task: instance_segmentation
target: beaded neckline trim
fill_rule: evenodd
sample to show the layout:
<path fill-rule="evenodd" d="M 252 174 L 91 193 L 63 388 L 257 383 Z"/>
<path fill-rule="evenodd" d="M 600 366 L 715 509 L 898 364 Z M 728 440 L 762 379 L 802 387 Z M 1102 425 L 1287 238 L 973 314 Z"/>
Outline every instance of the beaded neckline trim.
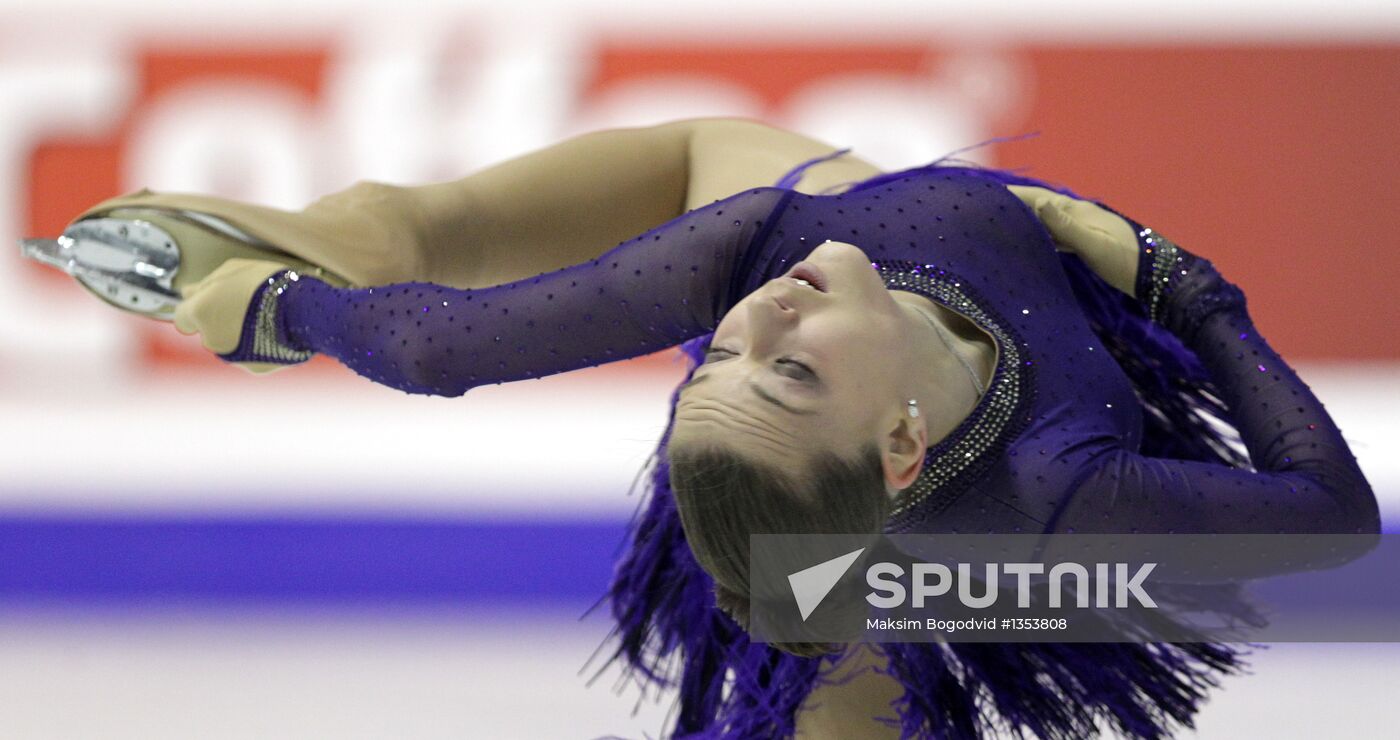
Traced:
<path fill-rule="evenodd" d="M 984 470 L 1004 445 L 1012 429 L 1018 405 L 1028 386 L 1017 339 L 994 314 L 974 300 L 962 279 L 934 265 L 902 260 L 872 262 L 888 289 L 919 293 L 967 317 L 991 335 L 998 346 L 998 357 L 990 385 L 969 415 L 946 437 L 927 450 L 921 473 L 912 485 L 897 496 L 886 527 L 887 531 L 898 532 L 944 509 L 952 503 L 971 480 Z"/>

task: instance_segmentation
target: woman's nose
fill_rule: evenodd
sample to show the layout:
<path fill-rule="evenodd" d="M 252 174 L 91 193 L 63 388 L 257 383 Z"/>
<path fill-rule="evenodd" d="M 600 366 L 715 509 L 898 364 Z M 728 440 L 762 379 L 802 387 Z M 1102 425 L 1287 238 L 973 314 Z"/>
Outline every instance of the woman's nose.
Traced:
<path fill-rule="evenodd" d="M 793 308 L 782 303 L 781 296 L 768 295 L 760 298 L 750 306 L 749 324 L 752 329 L 751 343 L 755 352 L 765 351 L 769 345 L 776 341 L 780 334 L 796 322 L 798 315 Z"/>

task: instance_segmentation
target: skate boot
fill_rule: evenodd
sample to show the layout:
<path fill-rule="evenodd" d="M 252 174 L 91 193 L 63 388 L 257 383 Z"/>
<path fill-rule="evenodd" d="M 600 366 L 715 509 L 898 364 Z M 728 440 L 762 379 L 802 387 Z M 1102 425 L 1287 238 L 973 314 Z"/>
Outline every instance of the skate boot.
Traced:
<path fill-rule="evenodd" d="M 145 191 L 111 201 L 92 209 L 68 226 L 58 239 L 21 239 L 21 254 L 66 272 L 97 297 L 119 308 L 160 320 L 171 321 L 184 286 L 198 282 L 230 258 L 273 260 L 334 285 L 345 286 L 348 280 L 325 268 L 308 262 L 243 230 L 225 219 L 207 212 L 151 202 L 160 197 Z M 290 219 L 294 215 L 262 208 Z"/>

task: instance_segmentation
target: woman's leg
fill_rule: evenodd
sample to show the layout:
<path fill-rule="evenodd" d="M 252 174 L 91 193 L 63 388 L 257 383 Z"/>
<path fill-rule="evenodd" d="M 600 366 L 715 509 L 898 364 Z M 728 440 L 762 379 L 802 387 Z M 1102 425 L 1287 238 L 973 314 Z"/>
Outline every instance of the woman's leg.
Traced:
<path fill-rule="evenodd" d="M 424 263 L 431 280 L 469 287 L 499 284 L 590 260 L 627 239 L 691 210 L 750 188 L 770 186 L 797 163 L 834 152 L 836 146 L 747 119 L 701 117 L 649 127 L 608 129 L 574 137 L 450 182 L 407 188 L 403 194 L 422 226 Z M 832 185 L 877 175 L 879 169 L 849 154 L 809 168 L 798 190 L 815 193 Z"/>
<path fill-rule="evenodd" d="M 798 163 L 834 152 L 836 146 L 747 119 L 701 118 L 645 127 L 607 129 L 577 136 L 449 182 L 410 187 L 365 181 L 328 195 L 295 212 L 200 195 L 141 191 L 97 204 L 80 217 L 100 216 L 119 208 L 179 208 L 219 217 L 273 246 L 363 286 L 418 280 L 466 288 L 496 285 L 590 260 L 629 238 L 689 211 L 751 188 L 769 186 Z M 849 154 L 810 167 L 797 189 L 813 194 L 836 184 L 877 175 L 879 169 Z M 217 241 L 230 239 L 209 234 L 211 255 L 221 253 Z"/>
<path fill-rule="evenodd" d="M 407 188 L 401 193 L 421 227 L 427 280 L 468 287 L 491 286 L 592 259 L 614 245 L 682 213 L 686 197 L 690 126 L 686 121 L 651 127 L 610 129 L 583 134 L 503 162 L 453 181 Z"/>

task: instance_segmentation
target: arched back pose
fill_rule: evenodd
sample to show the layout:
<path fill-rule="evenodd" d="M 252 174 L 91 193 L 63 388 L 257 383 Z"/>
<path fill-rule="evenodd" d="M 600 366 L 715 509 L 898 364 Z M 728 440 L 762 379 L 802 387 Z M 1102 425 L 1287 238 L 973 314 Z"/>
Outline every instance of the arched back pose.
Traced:
<path fill-rule="evenodd" d="M 1235 649 L 1215 644 L 895 644 L 819 658 L 828 647 L 751 644 L 746 633 L 747 537 L 750 532 L 1377 532 L 1377 502 L 1323 406 L 1252 326 L 1242 293 L 1204 259 L 1100 205 L 1008 173 L 937 164 L 884 174 L 821 143 L 751 122 L 703 119 L 588 135 L 453 182 L 410 189 L 366 184 L 293 215 L 208 199 L 143 193 L 98 206 L 89 215 L 133 205 L 183 207 L 208 212 L 366 287 L 338 288 L 267 262 L 232 260 L 188 291 L 176 323 L 232 362 L 293 363 L 324 352 L 371 380 L 412 392 L 456 396 L 475 386 L 538 377 L 682 345 L 692 362 L 650 477 L 653 491 L 611 589 L 621 657 L 645 680 L 679 686 L 678 735 L 845 737 L 891 732 L 968 738 L 1002 725 L 1050 737 L 1086 737 L 1101 722 L 1134 737 L 1158 737 L 1190 719 L 1217 673 L 1237 666 Z M 1213 413 L 1237 427 L 1248 461 L 1196 412 Z M 855 181 L 837 195 L 819 191 Z"/>

